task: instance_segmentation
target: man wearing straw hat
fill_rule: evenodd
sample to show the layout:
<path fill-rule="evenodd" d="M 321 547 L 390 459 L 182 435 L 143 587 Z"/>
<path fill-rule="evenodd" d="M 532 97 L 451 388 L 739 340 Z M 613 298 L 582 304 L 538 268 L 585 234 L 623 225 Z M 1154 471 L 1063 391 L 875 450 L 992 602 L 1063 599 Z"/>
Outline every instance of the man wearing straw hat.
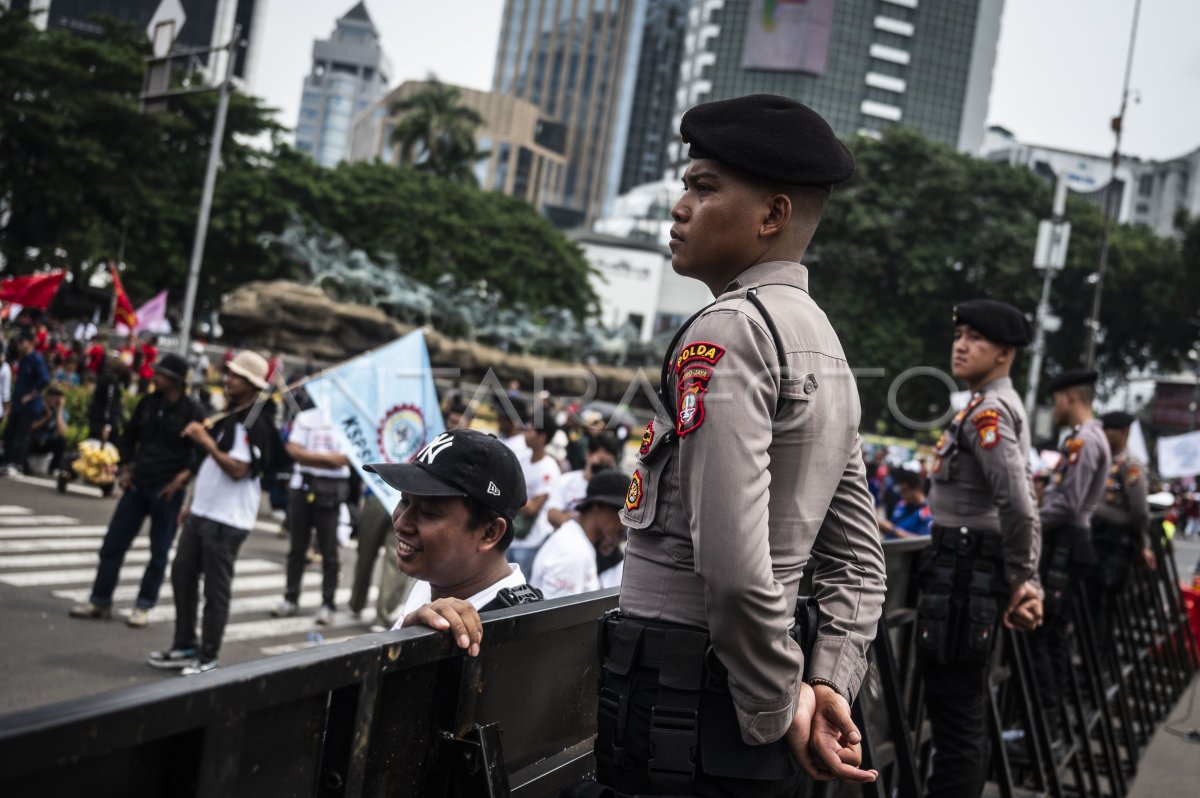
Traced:
<path fill-rule="evenodd" d="M 270 459 L 277 437 L 265 392 L 269 367 L 264 357 L 246 349 L 225 365 L 224 387 L 229 410 L 210 430 L 205 424 L 192 421 L 181 433 L 195 442 L 206 454 L 197 474 L 191 502 L 181 513 L 182 531 L 172 569 L 172 581 L 176 611 L 174 639 L 170 648 L 149 653 L 148 663 L 155 668 L 180 670 L 183 675 L 194 675 L 214 669 L 229 613 L 234 561 L 255 523 L 261 498 L 260 477 L 271 469 Z M 200 574 L 204 575 L 205 603 L 199 642 L 196 628 Z"/>

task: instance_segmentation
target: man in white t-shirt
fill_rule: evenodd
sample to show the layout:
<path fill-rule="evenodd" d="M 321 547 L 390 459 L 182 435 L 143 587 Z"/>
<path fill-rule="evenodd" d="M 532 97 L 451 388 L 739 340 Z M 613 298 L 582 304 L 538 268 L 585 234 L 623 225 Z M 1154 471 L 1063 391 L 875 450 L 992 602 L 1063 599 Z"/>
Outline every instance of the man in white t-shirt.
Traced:
<path fill-rule="evenodd" d="M 588 438 L 587 451 L 584 468 L 564 473 L 555 481 L 530 534 L 534 538 L 545 540 L 566 521 L 576 518 L 576 505 L 585 497 L 589 481 L 597 474 L 615 468 L 620 452 L 620 444 L 612 434 L 602 433 Z"/>
<path fill-rule="evenodd" d="M 499 439 L 474 429 L 451 429 L 439 435 L 420 452 L 411 464 L 368 464 L 364 470 L 375 473 L 403 495 L 392 515 L 400 570 L 417 579 L 395 628 L 419 625 L 452 632 L 460 647 L 477 656 L 482 630 L 479 613 L 540 599 L 540 594 L 527 585 L 521 569 L 505 561 L 505 552 L 513 537 L 512 519 L 526 502 L 524 478 L 518 458 Z"/>
<path fill-rule="evenodd" d="M 577 519 L 568 519 L 550 537 L 535 556 L 529 584 L 542 591 L 546 599 L 601 589 L 596 554 L 611 554 L 620 543 L 625 529 L 618 514 L 625 504 L 630 476 L 616 471 L 604 471 L 588 482 L 585 496 L 577 505 Z"/>
<path fill-rule="evenodd" d="M 549 498 L 552 489 L 562 473 L 558 463 L 547 453 L 547 447 L 557 430 L 555 421 L 548 411 L 543 411 L 540 418 L 536 418 L 525 429 L 525 441 L 529 448 L 529 458 L 522 461 L 528 499 L 516 518 L 516 538 L 508 553 L 510 561 L 528 571 L 538 550 L 552 529 L 548 527 L 538 531 L 536 522 Z"/>
<path fill-rule="evenodd" d="M 267 385 L 268 362 L 258 354 L 245 349 L 225 366 L 224 387 L 231 413 L 216 423 L 211 433 L 202 422 L 190 421 L 181 434 L 195 442 L 205 453 L 194 483 L 192 499 L 180 513 L 181 530 L 171 574 L 176 612 L 174 639 L 171 648 L 150 652 L 147 662 L 155 668 L 180 670 L 183 675 L 194 675 L 217 668 L 217 658 L 228 618 L 234 565 L 241 546 L 255 525 L 261 498 L 260 476 L 271 468 L 271 456 L 278 434 L 270 418 L 270 402 L 254 402 Z M 197 642 L 196 625 L 201 574 L 204 578 L 204 605 L 201 636 Z"/>
<path fill-rule="evenodd" d="M 316 617 L 316 623 L 324 625 L 332 623 L 335 610 L 335 597 L 339 577 L 338 528 L 339 510 L 349 496 L 350 477 L 349 460 L 345 453 L 348 444 L 333 423 L 327 410 L 313 406 L 297 414 L 293 421 L 286 448 L 294 463 L 294 471 L 288 487 L 288 529 L 291 537 L 287 565 L 287 582 L 283 602 L 271 613 L 276 617 L 296 616 L 308 549 L 315 532 L 323 572 L 322 606 Z"/>

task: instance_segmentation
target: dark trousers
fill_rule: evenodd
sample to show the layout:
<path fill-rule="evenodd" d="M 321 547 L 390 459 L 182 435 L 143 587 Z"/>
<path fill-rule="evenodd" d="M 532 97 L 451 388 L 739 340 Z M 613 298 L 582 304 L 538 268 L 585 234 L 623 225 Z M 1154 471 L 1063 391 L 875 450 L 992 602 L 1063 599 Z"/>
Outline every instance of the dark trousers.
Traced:
<path fill-rule="evenodd" d="M 100 562 L 92 591 L 91 603 L 103 607 L 111 606 L 113 594 L 125 556 L 146 518 L 150 517 L 150 560 L 145 569 L 137 599 L 137 607 L 148 610 L 157 603 L 177 525 L 177 518 L 186 490 L 178 490 L 170 500 L 158 496 L 164 484 L 134 485 L 122 495 L 113 514 L 100 551 Z"/>
<path fill-rule="evenodd" d="M 925 689 L 925 704 L 931 725 L 934 750 L 931 775 L 926 785 L 926 797 L 931 798 L 977 798 L 982 790 L 988 751 L 986 724 L 987 716 L 987 666 L 952 663 L 940 665 L 921 658 L 919 662 Z"/>
<path fill-rule="evenodd" d="M 52 476 L 61 468 L 65 451 L 66 441 L 61 435 L 37 440 L 31 443 L 27 450 L 27 460 L 29 455 L 51 454 L 51 460 L 49 466 L 49 471 Z"/>
<path fill-rule="evenodd" d="M 1070 655 L 1068 641 L 1072 601 L 1083 576 L 1092 563 L 1094 556 L 1087 531 L 1074 528 L 1047 532 L 1039 568 L 1041 581 L 1045 594 L 1043 623 L 1030 636 L 1033 671 L 1041 692 L 1042 705 L 1053 734 L 1061 719 L 1058 712 L 1062 693 L 1070 679 Z"/>
<path fill-rule="evenodd" d="M 289 601 L 298 602 L 308 547 L 315 530 L 318 549 L 321 555 L 323 575 L 322 598 L 324 606 L 334 610 L 339 571 L 337 532 L 339 505 L 335 504 L 331 508 L 308 502 L 309 493 L 303 490 L 291 489 L 288 494 L 288 527 L 291 540 L 287 563 L 287 583 L 285 598 Z"/>
<path fill-rule="evenodd" d="M 204 607 L 199 652 L 201 660 L 215 659 L 218 655 L 229 613 L 234 563 L 240 548 L 250 532 L 189 513 L 184 523 L 172 569 L 172 581 L 176 611 L 176 618 L 173 648 L 184 649 L 197 647 L 196 623 L 199 600 L 199 579 L 204 576 Z"/>
<path fill-rule="evenodd" d="M 4 456 L 4 463 L 20 468 L 24 468 L 29 448 L 34 417 L 27 413 L 12 412 L 7 417 L 4 438 L 5 451 Z M 17 405 L 14 399 L 13 406 Z"/>

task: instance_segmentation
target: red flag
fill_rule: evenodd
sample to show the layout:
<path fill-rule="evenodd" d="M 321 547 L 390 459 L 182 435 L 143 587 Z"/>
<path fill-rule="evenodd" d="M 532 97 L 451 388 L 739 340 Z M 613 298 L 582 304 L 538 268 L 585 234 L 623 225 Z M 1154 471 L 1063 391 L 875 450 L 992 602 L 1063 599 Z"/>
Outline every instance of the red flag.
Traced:
<path fill-rule="evenodd" d="M 122 285 L 115 265 L 110 265 L 110 271 L 113 283 L 115 304 L 114 313 L 114 321 L 124 324 L 131 330 L 137 326 L 137 317 L 131 302 Z"/>
<path fill-rule="evenodd" d="M 9 278 L 0 282 L 0 301 L 16 303 L 26 307 L 45 309 L 49 304 L 65 276 L 64 270 L 50 273 L 35 274 Z"/>

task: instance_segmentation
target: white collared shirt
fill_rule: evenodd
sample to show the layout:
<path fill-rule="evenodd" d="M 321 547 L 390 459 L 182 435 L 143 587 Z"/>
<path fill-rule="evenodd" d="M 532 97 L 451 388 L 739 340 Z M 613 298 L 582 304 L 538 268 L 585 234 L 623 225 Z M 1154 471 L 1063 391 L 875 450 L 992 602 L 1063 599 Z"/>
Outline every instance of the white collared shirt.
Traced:
<path fill-rule="evenodd" d="M 512 570 L 509 576 L 496 582 L 468 599 L 469 603 L 478 611 L 492 601 L 501 590 L 520 586 L 527 583 L 519 565 L 509 563 Z M 418 580 L 413 585 L 402 611 L 392 629 L 397 630 L 402 628 L 405 617 L 416 610 L 432 601 L 431 585 L 426 581 Z"/>

